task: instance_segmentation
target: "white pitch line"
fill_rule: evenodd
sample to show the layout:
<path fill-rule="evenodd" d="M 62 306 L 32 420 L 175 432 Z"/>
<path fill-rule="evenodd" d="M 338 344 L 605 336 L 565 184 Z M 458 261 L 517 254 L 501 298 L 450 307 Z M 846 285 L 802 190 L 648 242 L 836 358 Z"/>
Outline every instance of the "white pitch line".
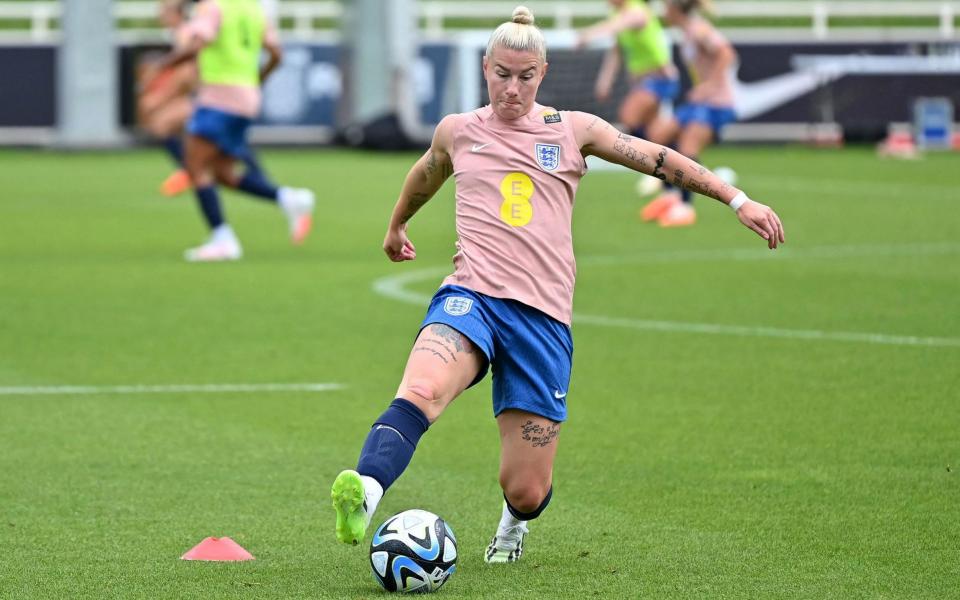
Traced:
<path fill-rule="evenodd" d="M 694 262 L 767 261 L 804 259 L 882 258 L 960 254 L 960 243 L 952 242 L 899 244 L 814 246 L 796 249 L 785 246 L 773 252 L 761 247 L 707 250 L 654 251 L 632 255 L 606 256 L 598 255 L 585 257 L 577 261 L 579 265 L 601 266 L 606 265 L 678 262 Z"/>
<path fill-rule="evenodd" d="M 66 385 L 58 386 L 16 386 L 0 387 L 0 396 L 25 395 L 83 395 L 106 394 L 152 394 L 223 393 L 291 392 L 295 391 L 318 392 L 334 391 L 343 389 L 347 386 L 336 383 L 267 383 L 265 384 L 213 384 L 137 385 L 99 386 Z"/>
<path fill-rule="evenodd" d="M 575 313 L 572 322 L 579 324 L 667 332 L 832 341 L 889 345 L 933 347 L 960 347 L 960 338 L 914 336 L 867 332 L 853 332 L 793 329 L 621 318 Z M 960 244 L 948 242 L 890 245 L 852 245 L 811 247 L 782 255 L 782 259 L 799 258 L 880 257 L 928 255 L 960 253 Z M 623 257 L 607 256 L 587 257 L 578 263 L 599 265 L 633 263 L 714 260 L 765 260 L 773 254 L 742 249 L 727 249 L 710 251 L 655 252 Z M 427 268 L 377 279 L 372 284 L 373 290 L 382 296 L 407 303 L 426 306 L 432 295 L 407 290 L 406 285 L 439 278 L 452 270 L 450 266 Z"/>
<path fill-rule="evenodd" d="M 574 323 L 652 331 L 656 331 L 775 338 L 838 341 L 890 345 L 941 347 L 960 347 L 960 338 L 950 338 L 907 336 L 878 333 L 788 329 L 768 327 L 758 327 L 697 323 L 648 320 L 574 314 Z"/>

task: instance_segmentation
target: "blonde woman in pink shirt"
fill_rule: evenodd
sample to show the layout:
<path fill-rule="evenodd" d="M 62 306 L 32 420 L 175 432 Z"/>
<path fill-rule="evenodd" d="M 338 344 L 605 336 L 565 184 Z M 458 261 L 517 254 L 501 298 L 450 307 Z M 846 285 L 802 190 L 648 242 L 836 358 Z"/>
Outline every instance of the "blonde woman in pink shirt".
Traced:
<path fill-rule="evenodd" d="M 408 465 L 420 437 L 462 391 L 481 380 L 490 366 L 493 372 L 493 409 L 501 436 L 500 482 L 504 498 L 500 523 L 484 557 L 487 562 L 512 562 L 520 558 L 529 521 L 539 516 L 551 499 L 553 466 L 562 421 L 566 420 L 572 353 L 570 327 L 575 274 L 571 222 L 575 193 L 586 168 L 585 157 L 592 154 L 712 197 L 732 208 L 740 222 L 763 238 L 772 250 L 785 240 L 781 222 L 772 209 L 754 201 L 695 162 L 670 149 L 621 133 L 601 118 L 586 113 L 559 111 L 536 103 L 537 90 L 547 72 L 545 42 L 526 7 L 517 7 L 511 20 L 494 30 L 482 62 L 491 104 L 471 112 L 446 116 L 437 126 L 431 146 L 409 171 L 390 219 L 383 247 L 392 262 L 412 260 L 418 255 L 407 233 L 409 221 L 452 174 L 456 183 L 457 251 L 453 259 L 454 270 L 434 296 L 411 352 L 395 400 L 373 424 L 363 447 L 356 470 L 340 472 L 331 488 L 339 541 L 358 545 L 383 494 Z"/>

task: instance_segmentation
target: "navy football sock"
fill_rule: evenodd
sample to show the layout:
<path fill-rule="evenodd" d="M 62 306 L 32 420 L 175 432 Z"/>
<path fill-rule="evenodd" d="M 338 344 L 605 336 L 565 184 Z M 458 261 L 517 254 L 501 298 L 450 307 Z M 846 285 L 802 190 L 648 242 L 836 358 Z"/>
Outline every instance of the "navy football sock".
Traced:
<path fill-rule="evenodd" d="M 430 424 L 426 416 L 415 404 L 398 397 L 375 422 L 367 437 L 358 461 L 357 473 L 376 479 L 386 491 L 408 466 L 419 440 L 427 430 Z"/>
<path fill-rule="evenodd" d="M 246 169 L 245 174 L 252 174 L 257 177 L 266 181 L 268 179 L 253 150 L 248 148 L 242 155 L 238 157 L 243 163 Z"/>
<path fill-rule="evenodd" d="M 202 213 L 211 231 L 224 223 L 218 192 L 216 186 L 209 186 L 196 189 L 196 195 Z"/>
<path fill-rule="evenodd" d="M 278 188 L 270 182 L 262 177 L 259 173 L 246 172 L 237 185 L 237 189 L 257 197 L 276 202 L 278 198 Z"/>
<path fill-rule="evenodd" d="M 177 164 L 178 166 L 183 167 L 184 157 L 182 139 L 178 136 L 172 136 L 163 140 L 163 146 Z"/>

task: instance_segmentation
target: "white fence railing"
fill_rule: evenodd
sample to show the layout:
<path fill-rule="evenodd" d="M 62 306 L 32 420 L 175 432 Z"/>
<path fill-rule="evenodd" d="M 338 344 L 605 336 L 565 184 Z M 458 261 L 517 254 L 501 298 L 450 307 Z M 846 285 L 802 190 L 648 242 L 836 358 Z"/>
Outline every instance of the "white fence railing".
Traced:
<path fill-rule="evenodd" d="M 724 18 L 748 18 L 752 20 L 787 18 L 810 20 L 806 30 L 812 38 L 826 39 L 832 31 L 858 29 L 856 25 L 838 27 L 830 23 L 831 18 L 919 18 L 935 21 L 938 25 L 922 28 L 941 39 L 952 39 L 957 35 L 955 22 L 960 12 L 960 0 L 718 0 L 715 4 L 716 14 Z M 424 32 L 432 36 L 440 36 L 455 28 L 488 27 L 491 20 L 505 19 L 515 7 L 516 1 L 421 0 L 417 5 Z M 0 0 L 0 35 L 42 42 L 50 41 L 56 37 L 62 12 L 61 2 L 53 0 L 13 1 Z M 335 31 L 343 15 L 342 3 L 337 0 L 272 0 L 282 32 L 307 37 Z M 553 1 L 532 0 L 527 3 L 541 24 L 554 29 L 571 29 L 579 20 L 601 19 L 610 11 L 606 2 L 565 0 Z M 115 1 L 113 11 L 119 29 L 128 37 L 156 37 L 161 29 L 155 18 L 158 3 L 153 0 Z M 771 24 L 760 26 L 774 31 L 778 26 Z"/>

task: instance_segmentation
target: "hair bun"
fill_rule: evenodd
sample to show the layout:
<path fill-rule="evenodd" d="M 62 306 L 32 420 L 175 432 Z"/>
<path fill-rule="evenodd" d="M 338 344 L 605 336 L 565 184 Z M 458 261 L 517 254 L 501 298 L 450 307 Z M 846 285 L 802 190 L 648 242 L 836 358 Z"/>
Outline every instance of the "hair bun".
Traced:
<path fill-rule="evenodd" d="M 534 16 L 526 6 L 518 6 L 513 10 L 512 22 L 525 25 L 532 25 L 534 22 Z"/>

